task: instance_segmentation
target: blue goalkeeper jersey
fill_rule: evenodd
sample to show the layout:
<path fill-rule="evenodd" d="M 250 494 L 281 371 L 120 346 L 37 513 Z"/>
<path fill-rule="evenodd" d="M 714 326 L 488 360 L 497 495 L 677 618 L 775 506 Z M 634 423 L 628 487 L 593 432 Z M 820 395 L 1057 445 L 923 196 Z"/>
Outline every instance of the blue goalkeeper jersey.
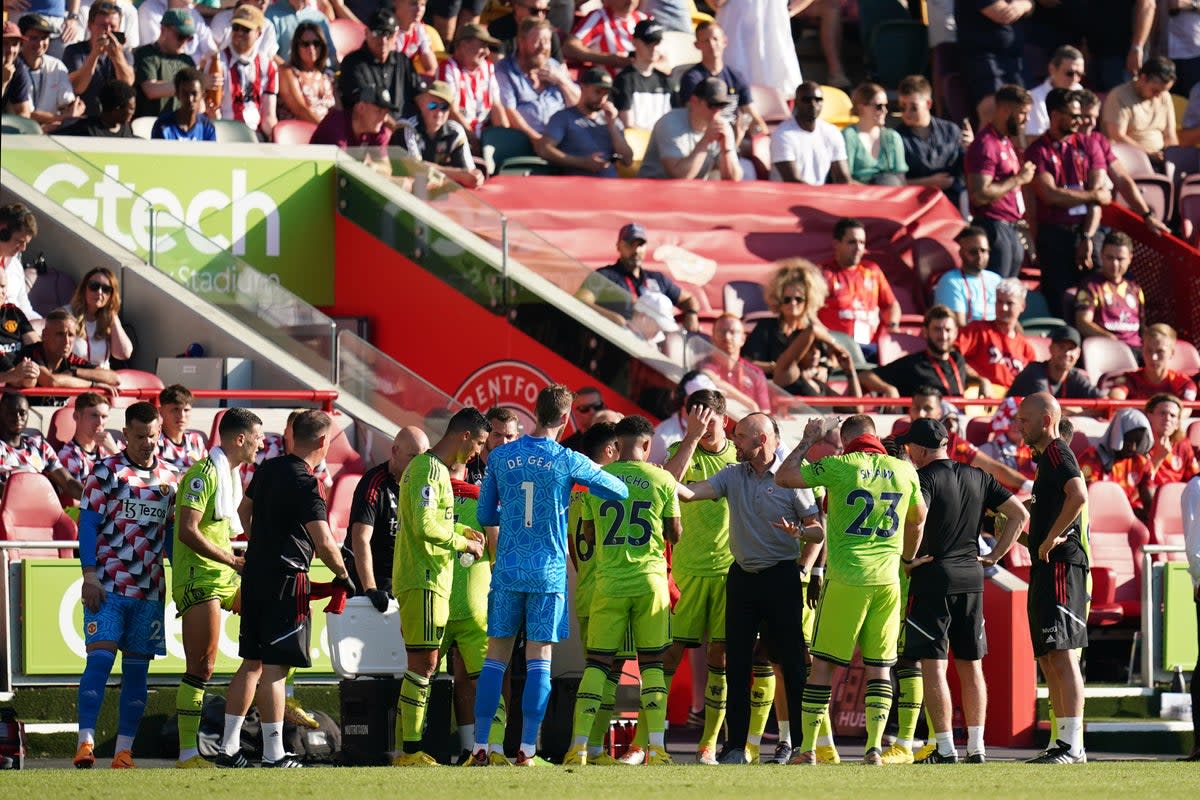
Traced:
<path fill-rule="evenodd" d="M 577 484 L 588 487 L 592 494 L 602 499 L 623 500 L 628 496 L 627 486 L 582 455 L 548 439 L 526 435 L 491 452 L 478 504 L 478 522 L 485 526 L 499 525 L 500 532 L 492 579 L 492 587 L 512 591 L 535 593 L 558 593 L 567 591 L 567 512 L 571 490 Z"/>

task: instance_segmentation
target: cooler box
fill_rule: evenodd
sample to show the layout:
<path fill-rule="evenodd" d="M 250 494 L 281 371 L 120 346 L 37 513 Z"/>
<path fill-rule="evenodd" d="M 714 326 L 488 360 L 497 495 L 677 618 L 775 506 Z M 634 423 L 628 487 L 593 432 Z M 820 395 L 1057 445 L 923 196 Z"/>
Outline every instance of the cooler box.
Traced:
<path fill-rule="evenodd" d="M 366 597 L 349 598 L 342 614 L 329 614 L 326 618 L 326 628 L 333 669 L 339 675 L 349 678 L 360 676 L 391 676 L 399 678 L 408 667 L 401 630 L 397 602 L 391 598 L 387 611 L 381 615 Z"/>

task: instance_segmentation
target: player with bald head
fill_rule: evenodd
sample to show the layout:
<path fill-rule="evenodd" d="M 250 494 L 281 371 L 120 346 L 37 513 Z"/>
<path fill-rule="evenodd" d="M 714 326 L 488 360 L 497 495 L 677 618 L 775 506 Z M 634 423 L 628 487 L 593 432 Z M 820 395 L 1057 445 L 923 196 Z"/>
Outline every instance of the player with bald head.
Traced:
<path fill-rule="evenodd" d="M 737 422 L 733 436 L 738 463 L 726 466 L 702 481 L 686 485 L 694 496 L 680 498 L 689 501 L 727 499 L 729 508 L 729 548 L 733 556 L 726 580 L 726 607 L 725 622 L 728 730 L 722 764 L 748 764 L 746 749 L 750 723 L 752 666 L 756 640 L 761 633 L 770 661 L 781 666 L 789 708 L 799 708 L 804 689 L 807 658 L 802 625 L 803 589 L 798 565 L 802 543 L 815 548 L 824 537 L 813 493 L 806 488 L 783 490 L 776 485 L 775 474 L 781 463 L 775 452 L 779 443 L 778 426 L 770 415 L 756 411 Z"/>
<path fill-rule="evenodd" d="M 1086 763 L 1083 747 L 1083 680 L 1073 649 L 1087 647 L 1087 587 L 1089 567 L 1085 528 L 1087 492 L 1080 468 L 1067 442 L 1058 436 L 1061 410 L 1056 399 L 1048 393 L 1036 393 L 1022 400 L 1015 420 L 1024 440 L 1037 454 L 1037 472 L 1032 494 L 1030 527 L 1025 543 L 1034 557 L 1030 571 L 1028 611 L 1033 650 L 1048 684 L 1051 704 L 1058 715 L 1059 737 L 1046 751 L 1028 763 L 1053 764 Z"/>
<path fill-rule="evenodd" d="M 393 441 L 389 459 L 373 467 L 363 475 L 354 492 L 349 519 L 349 534 L 342 552 L 352 573 L 357 575 L 362 594 L 368 597 L 379 612 L 384 613 L 388 606 L 388 595 L 391 589 L 394 547 L 398 523 L 397 510 L 399 483 L 404 471 L 415 456 L 429 449 L 430 443 L 424 431 L 414 425 L 400 428 Z"/>
<path fill-rule="evenodd" d="M 921 537 L 926 511 L 914 465 L 888 455 L 869 416 L 853 415 L 840 424 L 844 454 L 809 463 L 804 458 L 811 447 L 826 435 L 830 424 L 823 417 L 808 420 L 802 439 L 777 472 L 775 481 L 782 487 L 824 487 L 826 491 L 827 537 L 825 582 L 817 611 L 811 678 L 800 705 L 803 737 L 789 764 L 816 764 L 816 736 L 829 712 L 834 668 L 849 665 L 857 645 L 861 652 L 867 679 L 865 695 L 867 741 L 863 764 L 883 765 L 882 736 L 892 703 L 891 669 L 897 660 L 901 600 L 900 565 L 913 563 Z"/>

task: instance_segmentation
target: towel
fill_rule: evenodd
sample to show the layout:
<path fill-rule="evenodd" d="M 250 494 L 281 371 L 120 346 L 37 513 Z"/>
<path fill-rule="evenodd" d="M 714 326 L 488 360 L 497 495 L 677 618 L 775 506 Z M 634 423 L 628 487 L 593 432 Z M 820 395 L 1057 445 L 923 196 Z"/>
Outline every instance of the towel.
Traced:
<path fill-rule="evenodd" d="M 887 451 L 882 443 L 875 434 L 864 434 L 845 444 L 843 448 L 843 453 L 848 454 L 858 452 L 874 453 L 878 454 L 887 455 Z"/>
<path fill-rule="evenodd" d="M 245 533 L 237 511 L 242 499 L 242 489 L 240 477 L 235 475 L 224 452 L 220 446 L 215 446 L 209 452 L 209 456 L 214 466 L 217 476 L 217 484 L 214 502 L 214 520 L 229 520 L 231 529 L 235 536 Z"/>

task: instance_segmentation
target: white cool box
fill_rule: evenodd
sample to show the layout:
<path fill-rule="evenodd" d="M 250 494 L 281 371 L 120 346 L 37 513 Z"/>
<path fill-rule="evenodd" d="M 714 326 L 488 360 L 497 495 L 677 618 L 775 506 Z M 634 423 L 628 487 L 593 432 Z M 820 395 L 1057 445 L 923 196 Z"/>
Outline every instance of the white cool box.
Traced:
<path fill-rule="evenodd" d="M 381 615 L 366 597 L 349 598 L 343 614 L 327 614 L 326 626 L 333 668 L 340 675 L 347 678 L 362 676 L 401 676 L 407 668 L 406 653 L 402 636 L 397 602 L 390 598 L 387 611 Z"/>

